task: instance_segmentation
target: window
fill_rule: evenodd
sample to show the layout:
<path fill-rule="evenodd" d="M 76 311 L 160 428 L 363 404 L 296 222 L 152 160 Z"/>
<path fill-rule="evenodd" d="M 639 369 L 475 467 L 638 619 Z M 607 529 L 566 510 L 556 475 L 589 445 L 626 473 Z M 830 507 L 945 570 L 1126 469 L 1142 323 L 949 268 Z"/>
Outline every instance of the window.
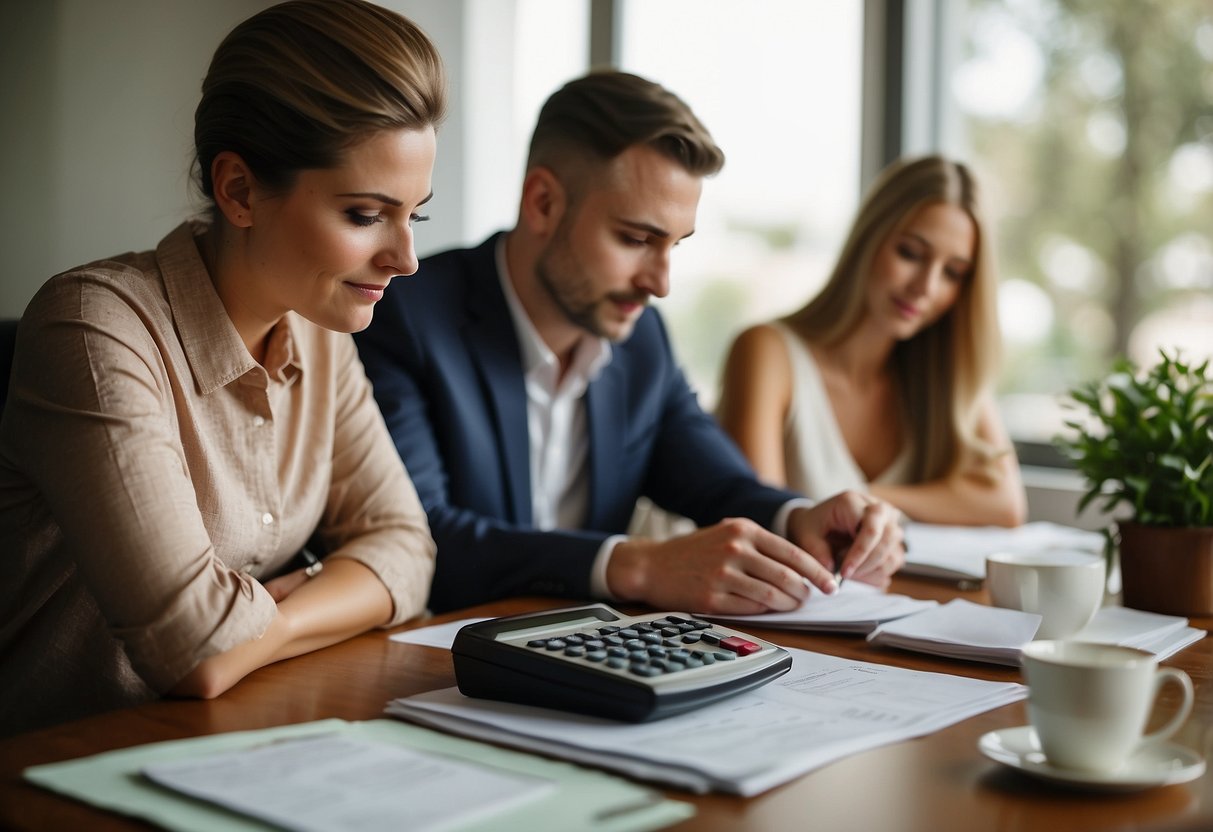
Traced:
<path fill-rule="evenodd" d="M 966 150 L 993 187 L 999 223 L 1003 334 L 1007 349 L 1001 400 L 1009 428 L 1017 438 L 1046 442 L 1062 428 L 1061 392 L 1105 372 L 1114 356 L 1127 356 L 1139 364 L 1152 364 L 1160 346 L 1195 359 L 1213 355 L 1213 69 L 1213 8 L 1207 0 L 1132 0 L 1125 2 L 1070 0 L 970 0 L 953 30 L 961 34 L 959 58 L 944 90 L 944 116 L 956 127 L 949 141 Z"/>
<path fill-rule="evenodd" d="M 694 237 L 685 242 L 673 259 L 670 296 L 657 303 L 669 325 L 679 359 L 707 408 L 713 406 L 722 360 L 733 336 L 749 324 L 788 313 L 805 303 L 824 282 L 857 206 L 860 185 L 862 8 L 861 3 L 806 3 L 801 0 L 765 0 L 761 3 L 738 3 L 733 0 L 670 0 L 660 3 L 630 1 L 622 4 L 619 25 L 619 68 L 656 80 L 688 102 L 726 153 L 725 170 L 705 184 Z"/>

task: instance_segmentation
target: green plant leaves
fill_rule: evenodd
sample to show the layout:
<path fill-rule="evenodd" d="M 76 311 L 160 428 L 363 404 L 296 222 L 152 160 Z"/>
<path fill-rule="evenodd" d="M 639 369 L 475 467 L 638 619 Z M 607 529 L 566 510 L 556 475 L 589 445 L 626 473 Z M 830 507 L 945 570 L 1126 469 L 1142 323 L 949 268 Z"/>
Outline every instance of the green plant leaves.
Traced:
<path fill-rule="evenodd" d="M 1159 362 L 1143 373 L 1126 360 L 1117 361 L 1111 373 L 1102 380 L 1080 385 L 1069 392 L 1070 405 L 1083 417 L 1066 421 L 1067 433 L 1054 438 L 1057 445 L 1086 479 L 1088 488 L 1079 502 L 1080 510 L 1099 498 L 1102 510 L 1109 511 L 1122 503 L 1131 507 L 1133 520 L 1146 525 L 1175 526 L 1213 526 L 1213 381 L 1208 360 L 1194 366 L 1161 349 Z"/>

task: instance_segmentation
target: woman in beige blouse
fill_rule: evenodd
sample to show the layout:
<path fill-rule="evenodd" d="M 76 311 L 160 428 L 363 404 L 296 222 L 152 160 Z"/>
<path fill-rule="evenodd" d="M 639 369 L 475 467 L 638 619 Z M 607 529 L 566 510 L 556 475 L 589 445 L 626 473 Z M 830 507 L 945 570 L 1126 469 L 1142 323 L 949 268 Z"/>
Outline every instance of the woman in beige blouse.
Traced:
<path fill-rule="evenodd" d="M 233 29 L 214 55 L 194 118 L 199 185 L 210 203 L 209 222 L 182 224 L 152 251 L 115 256 L 54 277 L 39 291 L 22 318 L 8 403 L 0 427 L 0 735 L 169 694 L 214 698 L 260 666 L 326 646 L 376 626 L 393 626 L 423 611 L 435 550 L 422 509 L 382 421 L 348 333 L 364 328 L 391 278 L 417 270 L 412 227 L 430 194 L 436 127 L 444 115 L 445 83 L 440 58 L 425 35 L 404 17 L 360 0 L 296 0 L 269 8 Z M 327 555 L 317 568 L 303 569 L 296 557 L 309 541 Z"/>
<path fill-rule="evenodd" d="M 863 488 L 895 505 L 913 520 L 945 524 L 1016 525 L 1024 521 L 1026 501 L 1014 452 L 992 398 L 1000 348 L 995 302 L 997 286 L 993 248 L 974 177 L 964 164 L 938 156 L 901 159 L 883 172 L 865 197 L 827 285 L 806 306 L 783 319 L 747 329 L 735 340 L 726 363 L 718 417 L 763 479 L 819 498 L 845 488 Z"/>

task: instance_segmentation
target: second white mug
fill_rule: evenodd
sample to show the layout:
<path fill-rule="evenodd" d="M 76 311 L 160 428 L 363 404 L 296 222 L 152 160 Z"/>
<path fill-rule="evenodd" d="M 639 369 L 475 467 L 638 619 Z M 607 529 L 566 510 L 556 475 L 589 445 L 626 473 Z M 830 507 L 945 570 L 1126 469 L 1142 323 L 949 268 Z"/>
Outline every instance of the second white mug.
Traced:
<path fill-rule="evenodd" d="M 992 603 L 996 606 L 1040 614 L 1042 618 L 1036 639 L 1067 638 L 1082 629 L 1091 619 L 1103 601 L 1106 575 L 1105 559 L 1101 555 L 1083 551 L 1058 549 L 1031 553 L 994 553 L 986 558 L 986 584 Z"/>

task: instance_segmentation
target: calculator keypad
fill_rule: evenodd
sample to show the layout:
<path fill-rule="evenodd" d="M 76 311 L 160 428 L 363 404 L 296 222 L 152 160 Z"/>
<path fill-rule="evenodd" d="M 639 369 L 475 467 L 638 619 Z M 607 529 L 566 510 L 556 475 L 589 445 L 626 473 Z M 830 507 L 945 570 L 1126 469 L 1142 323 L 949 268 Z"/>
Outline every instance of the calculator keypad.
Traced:
<path fill-rule="evenodd" d="M 729 661 L 761 651 L 761 646 L 741 636 L 719 632 L 706 622 L 671 615 L 649 621 L 634 622 L 624 627 L 610 625 L 548 638 L 530 639 L 525 646 L 535 650 L 558 653 L 570 659 L 581 660 L 645 678 L 650 678 Z"/>

